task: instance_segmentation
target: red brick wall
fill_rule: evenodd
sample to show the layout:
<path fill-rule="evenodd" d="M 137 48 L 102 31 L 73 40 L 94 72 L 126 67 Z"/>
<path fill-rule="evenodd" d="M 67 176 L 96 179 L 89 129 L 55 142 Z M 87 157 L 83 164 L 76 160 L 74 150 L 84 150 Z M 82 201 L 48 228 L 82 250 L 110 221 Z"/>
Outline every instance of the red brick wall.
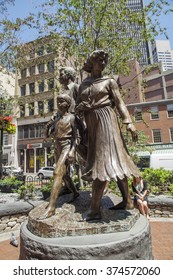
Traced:
<path fill-rule="evenodd" d="M 136 120 L 135 125 L 138 131 L 139 130 L 144 131 L 145 134 L 149 136 L 148 142 L 151 143 L 153 143 L 152 134 L 152 130 L 155 129 L 161 129 L 162 139 L 162 143 L 170 143 L 170 138 L 169 129 L 172 128 L 173 128 L 173 118 L 168 118 L 167 115 L 167 109 L 166 105 L 160 105 L 158 106 L 159 110 L 159 119 L 155 120 L 151 120 L 150 117 L 150 107 L 147 106 L 147 107 L 142 108 L 144 122 L 142 121 L 137 121 Z M 134 109 L 130 109 L 129 111 L 132 115 L 134 110 Z"/>
<path fill-rule="evenodd" d="M 155 101 L 162 100 L 164 98 L 164 94 L 163 89 L 157 89 L 154 91 L 150 91 L 152 92 L 145 93 L 145 100 L 146 102 Z"/>
<path fill-rule="evenodd" d="M 142 89 L 141 85 L 142 77 L 141 78 L 139 63 L 135 60 L 131 60 L 129 63 L 130 71 L 129 75 L 125 76 L 121 75 L 119 77 L 119 82 L 122 87 L 122 93 L 125 103 L 128 104 L 141 102 L 143 101 L 142 94 Z"/>

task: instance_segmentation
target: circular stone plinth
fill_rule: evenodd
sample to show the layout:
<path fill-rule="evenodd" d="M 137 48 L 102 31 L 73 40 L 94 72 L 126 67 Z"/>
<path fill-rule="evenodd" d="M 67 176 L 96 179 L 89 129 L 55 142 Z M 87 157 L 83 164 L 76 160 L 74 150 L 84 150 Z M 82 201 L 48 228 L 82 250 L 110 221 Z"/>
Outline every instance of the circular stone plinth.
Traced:
<path fill-rule="evenodd" d="M 72 204 L 67 203 L 71 198 L 70 194 L 59 197 L 55 215 L 49 218 L 42 220 L 39 219 L 45 210 L 46 202 L 30 211 L 28 222 L 24 223 L 21 228 L 20 241 L 20 260 L 26 259 L 55 260 L 76 260 L 95 259 L 100 260 L 105 259 L 152 259 L 152 253 L 150 229 L 148 221 L 145 217 L 139 215 L 138 210 L 120 210 L 122 211 L 109 210 L 109 208 L 118 202 L 116 196 L 110 193 L 102 198 L 102 220 L 95 222 L 87 222 L 82 220 L 82 214 L 89 209 L 91 198 L 89 192 L 81 192 L 80 196 Z"/>
<path fill-rule="evenodd" d="M 67 203 L 71 198 L 70 194 L 59 197 L 55 215 L 49 218 L 44 219 L 40 219 L 40 218 L 46 210 L 47 202 L 45 202 L 35 208 L 29 213 L 28 222 L 28 228 L 30 232 L 40 237 L 47 237 L 52 238 L 70 236 L 80 236 L 94 234 L 111 233 L 118 232 L 129 231 L 139 218 L 139 211 L 135 209 L 133 210 L 119 210 L 115 211 L 108 208 L 117 203 L 117 199 L 114 194 L 110 193 L 103 197 L 102 202 L 102 220 L 95 222 L 87 222 L 82 219 L 82 213 L 88 210 L 91 202 L 90 192 L 86 191 L 85 192 L 81 192 L 79 197 L 72 203 Z"/>
<path fill-rule="evenodd" d="M 20 239 L 20 259 L 23 260 L 29 259 L 27 260 L 135 260 L 139 259 L 144 260 L 149 260 L 153 259 L 152 255 L 152 251 L 150 229 L 148 220 L 145 217 L 141 216 L 134 225 L 129 231 L 100 234 L 77 236 L 72 236 L 53 238 L 47 238 L 39 237 L 33 234 L 28 230 L 26 221 L 21 228 Z"/>

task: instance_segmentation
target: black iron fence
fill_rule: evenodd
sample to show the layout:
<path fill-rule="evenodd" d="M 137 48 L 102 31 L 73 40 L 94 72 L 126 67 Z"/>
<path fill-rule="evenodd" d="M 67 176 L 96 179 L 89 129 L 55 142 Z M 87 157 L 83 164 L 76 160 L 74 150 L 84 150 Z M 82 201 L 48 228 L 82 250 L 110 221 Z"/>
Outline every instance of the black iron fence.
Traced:
<path fill-rule="evenodd" d="M 25 185 L 33 184 L 35 187 L 41 187 L 46 184 L 50 183 L 51 178 L 39 179 L 41 178 L 37 176 L 27 175 L 25 176 L 24 177 L 24 181 Z"/>

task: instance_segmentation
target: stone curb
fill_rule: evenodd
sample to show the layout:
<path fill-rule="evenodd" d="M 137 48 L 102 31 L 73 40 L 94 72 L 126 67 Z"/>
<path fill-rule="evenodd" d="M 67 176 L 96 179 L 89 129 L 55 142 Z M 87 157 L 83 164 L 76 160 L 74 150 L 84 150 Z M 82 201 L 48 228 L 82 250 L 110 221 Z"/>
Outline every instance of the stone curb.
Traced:
<path fill-rule="evenodd" d="M 31 210 L 36 206 L 42 203 L 44 201 L 34 201 L 30 200 L 28 201 L 24 201 L 9 203 L 4 204 L 0 205 L 0 218 L 6 216 L 24 213 L 28 213 Z"/>

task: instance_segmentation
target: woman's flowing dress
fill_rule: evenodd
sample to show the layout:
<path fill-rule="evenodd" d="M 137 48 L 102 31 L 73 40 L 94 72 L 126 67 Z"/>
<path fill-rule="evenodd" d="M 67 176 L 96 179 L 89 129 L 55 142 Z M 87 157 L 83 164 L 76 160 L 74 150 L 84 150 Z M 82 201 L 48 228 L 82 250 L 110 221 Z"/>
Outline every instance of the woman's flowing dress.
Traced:
<path fill-rule="evenodd" d="M 121 181 L 125 176 L 129 177 L 132 175 L 139 176 L 139 169 L 136 167 L 128 153 L 119 125 L 118 117 L 120 116 L 124 124 L 127 124 L 132 122 L 129 114 L 120 94 L 115 80 L 105 77 L 92 81 L 89 79 L 84 80 L 79 89 L 80 101 L 78 107 L 82 109 L 84 113 L 84 117 L 88 133 L 88 147 L 86 168 L 82 178 L 88 181 L 98 179 L 101 181 L 109 181 L 113 179 L 117 181 L 117 176 Z"/>

